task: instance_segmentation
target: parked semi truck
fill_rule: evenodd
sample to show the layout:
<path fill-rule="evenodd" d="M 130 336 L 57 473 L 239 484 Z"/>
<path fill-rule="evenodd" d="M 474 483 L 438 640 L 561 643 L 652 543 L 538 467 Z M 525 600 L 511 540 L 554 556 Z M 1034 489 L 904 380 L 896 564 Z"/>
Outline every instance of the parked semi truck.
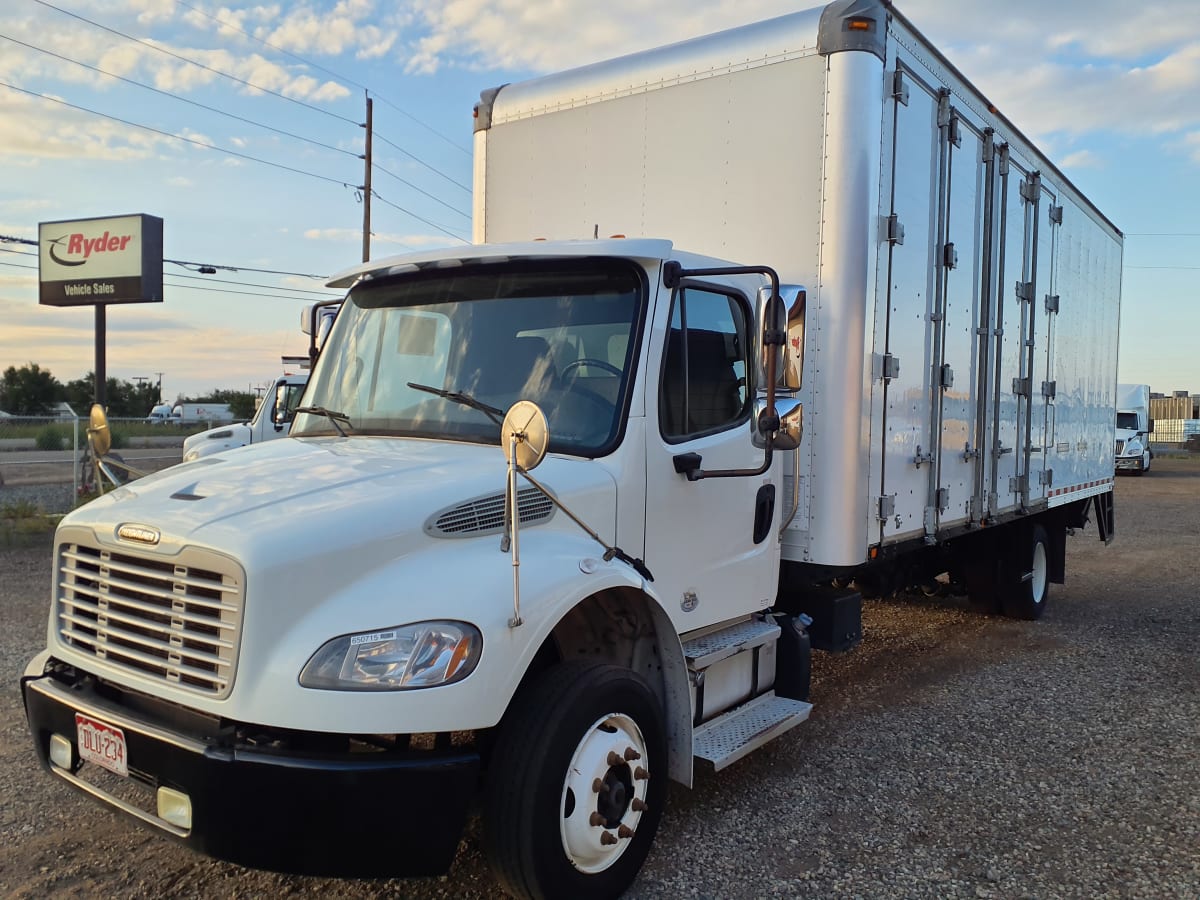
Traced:
<path fill-rule="evenodd" d="M 475 244 L 363 263 L 332 281 L 350 292 L 309 381 L 289 439 L 182 465 L 117 490 L 65 517 L 57 532 L 47 648 L 27 665 L 22 692 L 39 758 L 54 776 L 203 852 L 254 866 L 363 875 L 437 873 L 451 865 L 469 807 L 479 802 L 484 849 L 501 886 L 517 896 L 614 897 L 637 876 L 662 814 L 669 779 L 690 786 L 696 767 L 724 768 L 809 717 L 809 642 L 844 647 L 858 635 L 854 595 L 829 588 L 847 582 L 876 592 L 939 581 L 962 587 L 978 607 L 1032 620 L 1043 614 L 1050 584 L 1064 580 L 1066 535 L 1093 520 L 1102 539 L 1113 537 L 1112 466 L 1122 234 L 898 12 L 879 0 L 840 0 L 825 7 L 485 93 L 476 111 Z"/>
<path fill-rule="evenodd" d="M 1118 384 L 1117 389 L 1115 471 L 1130 471 L 1140 476 L 1150 470 L 1153 455 L 1150 446 L 1150 437 L 1154 427 L 1153 420 L 1150 416 L 1150 386 L 1146 384 Z"/>

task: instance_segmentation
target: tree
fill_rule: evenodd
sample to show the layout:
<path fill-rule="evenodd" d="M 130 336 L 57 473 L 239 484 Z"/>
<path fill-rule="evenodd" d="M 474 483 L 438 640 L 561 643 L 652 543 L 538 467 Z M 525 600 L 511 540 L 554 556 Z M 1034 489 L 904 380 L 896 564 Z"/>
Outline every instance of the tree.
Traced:
<path fill-rule="evenodd" d="M 43 370 L 35 363 L 30 363 L 18 369 L 14 365 L 6 369 L 0 382 L 0 408 L 14 415 L 37 416 L 50 414 L 62 395 L 63 387 L 48 370 Z"/>
<path fill-rule="evenodd" d="M 224 389 L 215 389 L 199 397 L 181 398 L 176 402 L 185 403 L 223 403 L 228 404 L 235 419 L 249 419 L 253 417 L 256 407 L 256 396 L 252 392 Z"/>
<path fill-rule="evenodd" d="M 106 379 L 106 411 L 111 418 L 140 418 L 146 416 L 158 400 L 158 386 L 147 383 L 136 385 L 128 381 L 110 377 Z M 63 388 L 65 398 L 78 415 L 85 415 L 94 401 L 94 372 L 88 372 L 84 377 L 70 382 Z"/>

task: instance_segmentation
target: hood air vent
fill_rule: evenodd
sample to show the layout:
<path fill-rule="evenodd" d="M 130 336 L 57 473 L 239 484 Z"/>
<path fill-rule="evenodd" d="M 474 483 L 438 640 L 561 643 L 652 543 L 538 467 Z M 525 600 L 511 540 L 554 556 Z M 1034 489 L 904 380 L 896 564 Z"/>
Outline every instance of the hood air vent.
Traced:
<path fill-rule="evenodd" d="M 434 514 L 426 523 L 424 531 L 434 537 L 470 537 L 503 533 L 505 517 L 505 493 L 497 493 L 470 500 Z M 518 505 L 520 524 L 524 526 L 546 521 L 552 516 L 555 508 L 552 502 L 535 488 L 529 487 L 518 491 Z"/>

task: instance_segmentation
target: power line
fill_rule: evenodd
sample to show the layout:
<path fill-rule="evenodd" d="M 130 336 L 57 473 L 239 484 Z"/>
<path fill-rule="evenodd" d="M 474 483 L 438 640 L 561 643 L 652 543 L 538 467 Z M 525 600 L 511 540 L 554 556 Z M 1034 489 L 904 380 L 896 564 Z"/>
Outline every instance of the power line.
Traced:
<path fill-rule="evenodd" d="M 75 110 L 94 115 L 132 127 L 142 129 L 175 140 L 181 141 L 250 161 L 346 187 L 354 187 L 349 182 L 266 160 L 219 146 L 165 131 L 81 106 L 44 94 L 22 88 L 0 81 L 0 86 L 62 105 Z"/>
<path fill-rule="evenodd" d="M 300 135 L 276 128 L 256 120 L 234 114 L 225 110 L 215 107 L 104 70 L 89 64 L 25 42 L 1 33 L 0 38 L 66 62 L 74 64 L 106 76 L 191 105 L 212 112 L 332 151 L 342 153 L 361 160 L 362 155 Z"/>
<path fill-rule="evenodd" d="M 382 203 L 412 217 L 446 235 L 465 244 L 469 244 L 471 242 L 454 233 L 446 228 L 423 217 L 382 197 L 377 193 L 373 191 L 372 197 Z"/>
<path fill-rule="evenodd" d="M 239 286 L 260 288 L 266 290 L 288 291 L 324 297 L 337 296 L 342 296 L 342 292 L 335 292 L 328 290 L 318 290 L 297 288 L 288 286 L 278 286 L 226 279 L 215 278 L 205 275 L 190 275 L 174 274 L 165 277 L 198 281 L 212 283 L 230 284 Z"/>
<path fill-rule="evenodd" d="M 393 142 L 377 132 L 374 135 L 374 139 L 382 142 L 402 153 L 454 185 L 470 193 L 472 189 L 468 186 L 464 185 L 438 169 L 425 162 L 404 148 Z"/>
<path fill-rule="evenodd" d="M 374 162 L 372 167 L 385 174 L 450 210 L 469 219 L 471 214 L 444 201 L 432 194 L 422 189 L 386 168 Z"/>
<path fill-rule="evenodd" d="M 205 268 L 212 268 L 235 272 L 250 272 L 279 275 L 289 275 L 323 281 L 327 279 L 329 275 L 322 275 L 256 268 L 249 267 L 185 261 L 164 258 L 163 262 L 177 265 L 187 268 L 193 268 L 199 271 Z"/>
<path fill-rule="evenodd" d="M 234 30 L 262 44 L 333 77 L 371 93 L 384 103 L 452 146 L 470 156 L 470 151 L 410 113 L 365 85 L 283 48 L 269 42 L 243 29 L 235 23 L 214 16 L 182 0 L 175 0 L 176 4 L 192 10 L 226 27 Z M 408 152 L 398 147 L 403 152 Z"/>
<path fill-rule="evenodd" d="M 137 38 L 113 28 L 106 26 L 80 15 L 53 5 L 45 0 L 33 0 L 38 4 L 103 30 L 205 70 L 248 87 L 337 119 L 357 127 L 363 127 L 361 123 L 341 115 L 279 92 L 260 86 L 239 77 L 188 58 L 143 39 Z"/>

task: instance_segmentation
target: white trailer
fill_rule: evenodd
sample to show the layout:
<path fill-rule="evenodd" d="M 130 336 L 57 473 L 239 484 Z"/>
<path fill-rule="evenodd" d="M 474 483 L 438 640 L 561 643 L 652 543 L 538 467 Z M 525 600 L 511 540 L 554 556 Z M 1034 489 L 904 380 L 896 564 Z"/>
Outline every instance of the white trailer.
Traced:
<path fill-rule="evenodd" d="M 722 769 L 809 717 L 807 610 L 827 647 L 853 643 L 858 627 L 852 593 L 828 594 L 834 578 L 882 591 L 947 575 L 984 607 L 1034 619 L 1063 569 L 1065 536 L 1095 509 L 1101 537 L 1112 537 L 1112 458 L 1121 235 L 899 15 L 877 0 L 840 0 L 828 7 L 488 93 L 477 111 L 477 244 L 364 263 L 333 280 L 350 291 L 313 372 L 289 440 L 171 468 L 73 511 L 58 527 L 47 648 L 27 665 L 22 693 L 38 756 L 53 775 L 201 851 L 254 866 L 363 875 L 439 873 L 452 863 L 467 812 L 479 793 L 484 847 L 501 886 L 517 896 L 615 897 L 633 881 L 652 843 L 671 779 L 690 786 L 696 765 Z M 130 779 L 115 791 L 96 775 Z"/>
<path fill-rule="evenodd" d="M 1150 386 L 1146 384 L 1118 384 L 1117 389 L 1115 467 L 1115 471 L 1130 471 L 1140 476 L 1150 470 L 1152 457 L 1150 446 L 1150 436 L 1154 429 L 1154 421 L 1150 416 Z"/>

